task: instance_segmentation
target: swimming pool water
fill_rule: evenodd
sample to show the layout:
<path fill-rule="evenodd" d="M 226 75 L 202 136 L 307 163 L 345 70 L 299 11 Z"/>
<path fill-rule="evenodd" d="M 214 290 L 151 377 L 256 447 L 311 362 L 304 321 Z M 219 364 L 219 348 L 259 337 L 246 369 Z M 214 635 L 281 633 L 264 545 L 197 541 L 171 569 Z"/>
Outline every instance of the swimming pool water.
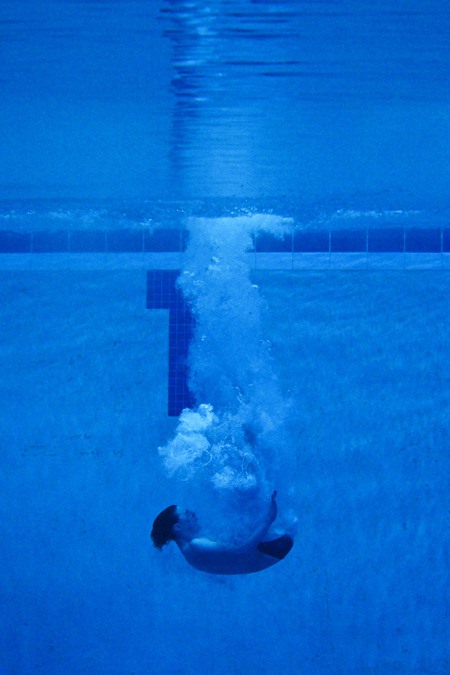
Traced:
<path fill-rule="evenodd" d="M 259 673 L 444 675 L 449 672 L 448 585 L 449 310 L 449 7 L 445 1 L 287 0 L 130 0 L 6 0 L 1 4 L 0 209 L 0 432 L 2 452 L 0 479 L 0 671 L 6 675 L 48 674 L 141 675 Z M 254 522 L 274 487 L 278 490 L 280 527 L 296 535 L 294 549 L 284 561 L 260 574 L 231 578 L 203 574 L 189 567 L 173 544 L 158 552 L 149 539 L 155 514 L 172 502 L 195 510 L 207 535 L 231 539 Z M 201 429 L 192 410 L 177 418 L 183 406 L 210 405 L 210 424 Z"/>

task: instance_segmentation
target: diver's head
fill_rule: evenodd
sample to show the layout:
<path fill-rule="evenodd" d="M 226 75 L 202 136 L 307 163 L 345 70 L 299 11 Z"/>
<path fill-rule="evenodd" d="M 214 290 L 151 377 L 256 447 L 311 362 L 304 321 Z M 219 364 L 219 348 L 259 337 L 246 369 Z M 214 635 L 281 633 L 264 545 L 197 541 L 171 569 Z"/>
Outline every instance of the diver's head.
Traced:
<path fill-rule="evenodd" d="M 182 511 L 175 505 L 171 505 L 165 509 L 158 515 L 153 524 L 151 535 L 155 547 L 161 550 L 165 544 L 171 541 L 190 541 L 198 534 L 199 528 L 197 517 L 194 512 L 188 510 Z"/>
<path fill-rule="evenodd" d="M 151 533 L 151 537 L 155 547 L 161 550 L 164 545 L 175 538 L 174 527 L 178 523 L 179 519 L 176 505 L 171 505 L 165 509 L 158 515 L 154 521 Z"/>
<path fill-rule="evenodd" d="M 175 540 L 183 542 L 188 542 L 195 538 L 199 531 L 199 525 L 197 517 L 193 511 L 187 510 L 181 511 L 178 506 L 176 512 L 179 521 L 173 526 Z"/>

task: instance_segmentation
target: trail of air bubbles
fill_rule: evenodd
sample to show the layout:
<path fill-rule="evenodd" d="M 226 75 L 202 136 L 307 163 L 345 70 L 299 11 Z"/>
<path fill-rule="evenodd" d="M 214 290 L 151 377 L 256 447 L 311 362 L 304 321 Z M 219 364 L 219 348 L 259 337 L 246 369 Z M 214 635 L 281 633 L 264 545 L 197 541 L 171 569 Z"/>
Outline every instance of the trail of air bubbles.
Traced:
<path fill-rule="evenodd" d="M 251 236 L 254 231 L 263 230 L 282 237 L 291 227 L 290 219 L 269 215 L 257 214 L 243 217 L 191 219 L 189 223 L 190 239 L 179 284 L 195 316 L 196 330 L 189 354 L 190 379 L 189 385 L 198 403 L 197 408 L 182 410 L 173 440 L 159 450 L 168 474 L 185 481 L 199 481 L 219 493 L 248 498 L 267 493 L 267 468 L 281 441 L 283 422 L 287 413 L 287 405 L 280 392 L 270 353 L 270 343 L 263 334 L 261 317 L 264 310 L 264 304 L 257 287 L 250 279 L 247 251 L 252 243 Z"/>

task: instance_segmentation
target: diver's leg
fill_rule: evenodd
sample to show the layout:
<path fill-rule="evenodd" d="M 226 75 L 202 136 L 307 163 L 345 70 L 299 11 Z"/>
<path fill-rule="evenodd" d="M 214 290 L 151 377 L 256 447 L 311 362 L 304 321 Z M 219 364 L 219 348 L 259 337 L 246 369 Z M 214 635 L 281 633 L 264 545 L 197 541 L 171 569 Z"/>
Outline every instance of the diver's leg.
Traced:
<path fill-rule="evenodd" d="M 284 558 L 289 553 L 293 546 L 293 540 L 291 536 L 287 534 L 283 534 L 283 535 L 274 540 L 265 542 L 261 542 L 257 547 L 258 550 L 263 553 L 271 556 L 276 558 L 280 560 Z"/>

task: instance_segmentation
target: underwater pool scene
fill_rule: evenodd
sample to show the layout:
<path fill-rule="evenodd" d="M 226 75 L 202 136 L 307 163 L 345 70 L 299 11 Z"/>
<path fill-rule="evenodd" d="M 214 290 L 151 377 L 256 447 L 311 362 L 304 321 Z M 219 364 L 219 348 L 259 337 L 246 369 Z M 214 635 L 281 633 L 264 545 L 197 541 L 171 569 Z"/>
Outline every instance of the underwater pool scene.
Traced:
<path fill-rule="evenodd" d="M 0 602 L 0 675 L 242 675 L 446 675 L 450 674 L 449 568 L 450 328 L 450 4 L 443 0 L 6 0 L 0 6 L 0 293 Z"/>

